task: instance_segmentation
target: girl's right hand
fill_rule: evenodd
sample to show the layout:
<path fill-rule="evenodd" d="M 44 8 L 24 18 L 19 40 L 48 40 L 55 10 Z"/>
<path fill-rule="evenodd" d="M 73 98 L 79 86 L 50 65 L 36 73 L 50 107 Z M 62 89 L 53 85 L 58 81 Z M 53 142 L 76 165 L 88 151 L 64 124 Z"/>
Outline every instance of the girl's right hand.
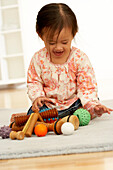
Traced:
<path fill-rule="evenodd" d="M 47 102 L 54 104 L 49 98 L 45 97 L 39 97 L 35 99 L 32 105 L 32 110 L 34 111 L 38 110 L 39 112 L 39 107 L 42 107 L 46 101 Z"/>

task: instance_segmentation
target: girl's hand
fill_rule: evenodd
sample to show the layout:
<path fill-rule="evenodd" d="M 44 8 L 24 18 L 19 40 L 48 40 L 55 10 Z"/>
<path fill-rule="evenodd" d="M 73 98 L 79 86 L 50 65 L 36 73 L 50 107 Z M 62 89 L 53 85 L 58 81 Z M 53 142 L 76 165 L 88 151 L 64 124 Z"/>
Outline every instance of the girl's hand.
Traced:
<path fill-rule="evenodd" d="M 103 113 L 107 113 L 110 114 L 110 111 L 113 111 L 113 109 L 107 108 L 106 106 L 99 104 L 101 105 L 97 105 L 94 107 L 94 111 L 96 115 L 100 117 Z"/>
<path fill-rule="evenodd" d="M 49 98 L 45 97 L 39 97 L 35 99 L 32 105 L 32 110 L 34 111 L 38 110 L 39 112 L 39 107 L 42 107 L 46 101 L 47 102 L 54 104 Z"/>

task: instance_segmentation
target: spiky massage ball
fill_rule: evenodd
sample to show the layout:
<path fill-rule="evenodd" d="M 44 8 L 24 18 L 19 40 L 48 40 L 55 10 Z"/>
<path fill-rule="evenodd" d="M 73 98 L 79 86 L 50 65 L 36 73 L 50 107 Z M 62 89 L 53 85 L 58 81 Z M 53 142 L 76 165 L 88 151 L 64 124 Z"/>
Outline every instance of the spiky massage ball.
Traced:
<path fill-rule="evenodd" d="M 88 125 L 90 121 L 91 117 L 90 113 L 85 109 L 81 108 L 79 109 L 77 109 L 73 114 L 77 116 L 79 120 L 79 125 L 82 126 Z"/>
<path fill-rule="evenodd" d="M 5 126 L 5 125 L 1 127 L 0 128 L 0 135 L 2 138 L 3 139 L 9 138 L 9 135 L 11 131 L 11 128 L 9 126 Z"/>

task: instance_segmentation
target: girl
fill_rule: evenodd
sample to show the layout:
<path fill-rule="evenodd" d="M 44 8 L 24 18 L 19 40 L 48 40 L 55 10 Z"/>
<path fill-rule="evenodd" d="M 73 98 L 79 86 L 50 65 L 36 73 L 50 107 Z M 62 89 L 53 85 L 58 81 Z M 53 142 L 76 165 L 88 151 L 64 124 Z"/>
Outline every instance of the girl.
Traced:
<path fill-rule="evenodd" d="M 42 7 L 37 16 L 36 27 L 36 31 L 40 38 L 44 41 L 45 47 L 39 51 L 35 53 L 31 60 L 30 65 L 28 71 L 27 83 L 28 89 L 28 95 L 32 102 L 32 107 L 29 109 L 28 114 L 36 110 L 40 110 L 44 108 L 57 108 L 59 115 L 64 112 L 71 108 L 75 108 L 75 110 L 81 105 L 90 112 L 92 119 L 95 115 L 100 116 L 104 113 L 110 113 L 112 110 L 101 104 L 98 99 L 97 90 L 97 85 L 93 69 L 89 60 L 85 53 L 75 47 L 71 47 L 71 43 L 73 39 L 78 31 L 77 19 L 75 15 L 71 9 L 65 4 L 59 3 L 52 3 Z"/>

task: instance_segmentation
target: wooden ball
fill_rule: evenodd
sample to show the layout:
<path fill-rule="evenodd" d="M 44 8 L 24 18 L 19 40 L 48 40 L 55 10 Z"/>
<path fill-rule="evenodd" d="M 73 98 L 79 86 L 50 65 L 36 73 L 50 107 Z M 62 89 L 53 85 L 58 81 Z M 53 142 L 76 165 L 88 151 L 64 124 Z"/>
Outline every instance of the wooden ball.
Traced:
<path fill-rule="evenodd" d="M 69 122 L 65 122 L 61 127 L 61 132 L 65 135 L 69 135 L 73 134 L 74 130 L 74 125 L 73 124 Z"/>
<path fill-rule="evenodd" d="M 45 136 L 47 134 L 48 130 L 46 125 L 42 124 L 37 124 L 39 125 L 36 125 L 34 129 L 34 134 L 35 132 L 36 136 L 41 137 Z"/>

